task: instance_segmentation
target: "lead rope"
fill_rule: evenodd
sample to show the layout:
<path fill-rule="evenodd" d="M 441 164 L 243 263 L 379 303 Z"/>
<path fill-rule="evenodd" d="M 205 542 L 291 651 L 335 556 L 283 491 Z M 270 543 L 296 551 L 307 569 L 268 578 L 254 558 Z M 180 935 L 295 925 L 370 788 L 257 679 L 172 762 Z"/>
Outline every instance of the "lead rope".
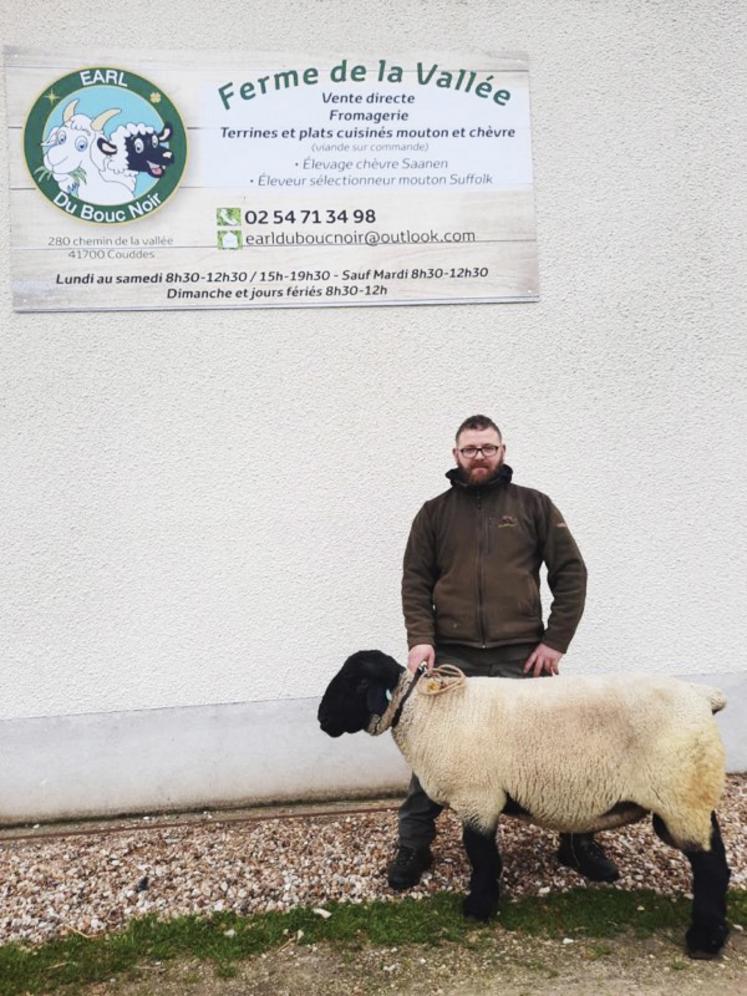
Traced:
<path fill-rule="evenodd" d="M 390 725 L 390 729 L 395 729 L 399 721 L 405 704 L 422 677 L 427 673 L 427 668 L 424 662 L 417 667 L 413 677 L 398 704 Z"/>
<path fill-rule="evenodd" d="M 444 664 L 433 668 L 427 676 L 426 680 L 419 683 L 418 692 L 425 695 L 438 695 L 455 690 L 465 685 L 466 677 L 459 667 L 449 664 Z"/>
<path fill-rule="evenodd" d="M 390 725 L 390 729 L 395 729 L 400 719 L 405 703 L 417 686 L 420 693 L 427 695 L 436 695 L 451 691 L 464 685 L 466 679 L 464 673 L 456 666 L 447 664 L 441 665 L 428 672 L 425 663 L 421 663 L 416 670 L 414 676 L 397 707 Z M 427 676 L 427 681 L 420 680 Z"/>

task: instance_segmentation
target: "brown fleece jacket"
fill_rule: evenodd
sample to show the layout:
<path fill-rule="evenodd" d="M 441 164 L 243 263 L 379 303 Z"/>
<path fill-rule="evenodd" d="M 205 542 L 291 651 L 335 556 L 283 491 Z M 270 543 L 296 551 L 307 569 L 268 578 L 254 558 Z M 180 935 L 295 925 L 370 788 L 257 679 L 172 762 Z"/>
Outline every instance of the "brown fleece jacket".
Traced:
<path fill-rule="evenodd" d="M 544 493 L 511 484 L 512 469 L 504 464 L 493 479 L 481 486 L 465 485 L 456 468 L 447 473 L 452 488 L 424 504 L 413 522 L 404 557 L 402 599 L 409 647 L 419 644 L 456 643 L 485 648 L 537 640 L 565 654 L 583 612 L 587 573 L 581 554 L 561 514 Z M 542 561 L 547 565 L 548 581 L 553 597 L 547 628 L 543 627 L 539 572 Z"/>

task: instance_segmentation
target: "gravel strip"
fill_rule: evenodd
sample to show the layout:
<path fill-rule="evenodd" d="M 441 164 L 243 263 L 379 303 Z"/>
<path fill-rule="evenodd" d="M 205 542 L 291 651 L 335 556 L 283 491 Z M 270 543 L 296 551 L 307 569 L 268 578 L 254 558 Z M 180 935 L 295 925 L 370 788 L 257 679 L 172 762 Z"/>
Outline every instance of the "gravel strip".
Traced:
<path fill-rule="evenodd" d="M 296 905 L 319 906 L 331 900 L 360 902 L 371 899 L 398 899 L 386 885 L 385 868 L 392 855 L 396 828 L 396 810 L 340 816 L 295 817 L 247 823 L 209 823 L 43 840 L 6 840 L 0 843 L 0 944 L 12 941 L 40 942 L 72 932 L 92 934 L 122 928 L 131 918 L 153 913 L 162 918 L 227 910 L 245 914 L 288 909 Z M 660 843 L 646 819 L 636 825 L 598 835 L 609 855 L 620 865 L 621 877 L 615 889 L 651 888 L 664 895 L 690 894 L 690 868 L 684 856 Z M 506 818 L 500 832 L 504 863 L 503 898 L 547 894 L 587 885 L 586 881 L 555 861 L 556 835 Z M 439 819 L 439 835 L 434 846 L 435 866 L 408 895 L 420 897 L 442 890 L 464 891 L 469 874 L 458 821 L 448 811 Z M 747 888 L 747 775 L 730 776 L 719 816 L 735 888 Z"/>

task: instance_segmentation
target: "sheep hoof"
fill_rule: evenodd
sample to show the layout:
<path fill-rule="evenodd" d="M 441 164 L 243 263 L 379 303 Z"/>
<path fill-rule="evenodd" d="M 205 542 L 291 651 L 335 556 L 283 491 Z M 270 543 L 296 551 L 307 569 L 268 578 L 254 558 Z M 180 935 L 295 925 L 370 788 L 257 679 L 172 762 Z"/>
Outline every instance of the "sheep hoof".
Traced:
<path fill-rule="evenodd" d="M 729 933 L 727 925 L 722 921 L 709 924 L 693 924 L 687 932 L 686 937 L 687 954 L 692 958 L 699 960 L 707 960 L 716 958 L 719 954 L 725 943 Z"/>
<path fill-rule="evenodd" d="M 576 871 L 591 881 L 611 883 L 619 879 L 620 875 L 618 868 L 606 855 L 603 850 L 590 833 L 577 834 L 561 834 L 561 843 L 556 855 L 560 863 Z"/>
<path fill-rule="evenodd" d="M 463 901 L 462 908 L 464 918 L 486 922 L 496 914 L 498 906 L 498 894 L 484 893 L 469 893 Z"/>

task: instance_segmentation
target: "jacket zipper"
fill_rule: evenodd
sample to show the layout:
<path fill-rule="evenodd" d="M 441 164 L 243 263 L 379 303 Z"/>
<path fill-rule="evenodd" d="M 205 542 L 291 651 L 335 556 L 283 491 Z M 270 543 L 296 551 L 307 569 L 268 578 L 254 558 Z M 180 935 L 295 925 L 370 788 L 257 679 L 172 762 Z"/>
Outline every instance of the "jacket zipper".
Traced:
<path fill-rule="evenodd" d="M 478 490 L 477 495 L 478 527 L 478 569 L 477 573 L 478 579 L 478 621 L 482 648 L 486 649 L 486 642 L 483 609 L 483 537 L 484 535 L 482 497 Z"/>

